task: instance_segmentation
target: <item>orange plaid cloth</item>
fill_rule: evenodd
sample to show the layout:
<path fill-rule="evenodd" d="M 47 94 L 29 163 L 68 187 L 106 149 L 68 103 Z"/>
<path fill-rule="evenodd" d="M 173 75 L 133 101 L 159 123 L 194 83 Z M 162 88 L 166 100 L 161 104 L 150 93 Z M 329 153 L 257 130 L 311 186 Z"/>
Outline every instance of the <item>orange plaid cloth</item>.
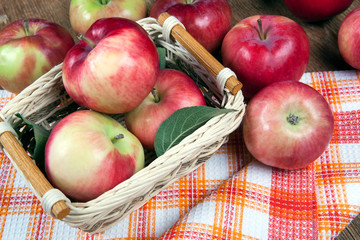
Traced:
<path fill-rule="evenodd" d="M 315 88 L 326 98 L 334 112 L 335 120 L 335 131 L 330 144 L 322 156 L 307 168 L 291 171 L 272 168 L 259 163 L 249 155 L 244 146 L 241 135 L 241 129 L 234 132 L 227 143 L 219 149 L 217 153 L 201 167 L 176 182 L 153 198 L 141 208 L 135 211 L 111 228 L 102 233 L 91 235 L 70 227 L 58 220 L 54 219 L 44 212 L 38 200 L 31 192 L 22 178 L 16 171 L 4 154 L 0 153 L 0 199 L 1 203 L 0 220 L 0 237 L 7 240 L 40 239 L 217 239 L 334 239 L 360 211 L 360 71 L 336 71 L 329 72 L 305 73 L 301 81 Z M 1 107 L 12 97 L 9 93 L 1 91 Z"/>

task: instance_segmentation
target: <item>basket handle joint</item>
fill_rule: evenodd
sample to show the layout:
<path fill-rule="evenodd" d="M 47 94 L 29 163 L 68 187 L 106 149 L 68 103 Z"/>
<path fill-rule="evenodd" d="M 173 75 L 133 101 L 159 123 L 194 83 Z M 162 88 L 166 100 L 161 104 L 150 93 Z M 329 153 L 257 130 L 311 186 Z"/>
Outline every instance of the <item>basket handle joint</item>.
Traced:
<path fill-rule="evenodd" d="M 7 132 L 11 132 L 14 136 L 19 142 L 20 144 L 20 141 L 18 139 L 18 135 L 14 129 L 12 127 L 5 119 L 5 118 L 1 113 L 0 115 L 0 119 L 1 117 L 0 124 L 0 137 L 3 133 Z M 0 142 L 0 147 L 3 148 L 1 143 Z"/>
<path fill-rule="evenodd" d="M 61 201 L 68 202 L 66 203 L 71 203 L 71 201 L 58 189 L 54 188 L 52 189 L 51 189 L 44 194 L 40 200 L 41 203 L 45 211 L 52 216 L 52 217 L 61 219 L 67 215 L 69 214 L 69 209 L 65 212 L 61 214 L 64 216 L 55 216 L 57 215 L 53 213 L 53 209 L 52 209 L 55 204 Z"/>
<path fill-rule="evenodd" d="M 177 25 L 179 25 L 186 29 L 184 25 L 175 17 L 173 16 L 168 16 L 170 17 L 166 18 L 163 24 L 163 28 L 162 30 L 163 36 L 165 40 L 167 43 L 171 43 L 172 41 L 171 36 L 171 32 L 173 28 Z"/>

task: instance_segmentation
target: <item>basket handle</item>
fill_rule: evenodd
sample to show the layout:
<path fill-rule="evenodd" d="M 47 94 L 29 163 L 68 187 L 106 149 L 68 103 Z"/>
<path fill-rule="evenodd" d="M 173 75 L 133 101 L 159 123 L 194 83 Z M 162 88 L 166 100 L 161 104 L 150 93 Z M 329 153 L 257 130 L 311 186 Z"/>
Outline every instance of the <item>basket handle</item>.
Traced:
<path fill-rule="evenodd" d="M 218 77 L 220 72 L 226 68 L 214 57 L 196 40 L 191 36 L 181 24 L 175 24 L 171 30 L 171 35 L 199 61 L 199 63 L 203 65 L 214 77 Z M 234 96 L 240 89 L 241 91 L 242 86 L 241 82 L 233 75 L 229 76 L 225 82 L 225 86 Z M 163 27 L 165 22 L 171 16 L 168 12 L 164 12 L 158 17 L 158 21 Z"/>
<path fill-rule="evenodd" d="M 11 131 L 5 131 L 1 132 L 0 139 L 1 144 L 17 168 L 23 175 L 27 180 L 34 190 L 38 193 L 41 198 L 49 191 L 54 189 L 44 175 L 29 156 L 21 145 L 15 137 Z M 70 210 L 69 206 L 65 202 L 64 200 L 60 200 L 53 205 L 51 211 L 54 217 L 61 220 L 69 214 Z M 4 122 L 2 118 L 0 116 L 0 122 Z"/>

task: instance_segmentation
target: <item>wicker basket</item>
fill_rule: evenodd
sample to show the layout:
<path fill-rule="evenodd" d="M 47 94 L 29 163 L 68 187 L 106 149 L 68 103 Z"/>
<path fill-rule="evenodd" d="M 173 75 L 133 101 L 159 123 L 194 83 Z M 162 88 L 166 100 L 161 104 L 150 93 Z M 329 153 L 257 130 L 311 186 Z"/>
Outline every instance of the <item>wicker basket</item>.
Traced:
<path fill-rule="evenodd" d="M 159 19 L 147 18 L 137 21 L 145 29 L 156 44 L 166 49 L 166 60 L 168 65 L 179 68 L 190 75 L 208 94 L 219 103 L 217 107 L 223 107 L 237 110 L 213 118 L 177 145 L 168 150 L 165 154 L 155 159 L 146 167 L 127 180 L 95 199 L 88 202 L 71 202 L 61 191 L 53 188 L 14 136 L 14 128 L 20 120 L 14 114 L 19 113 L 26 118 L 49 129 L 62 117 L 76 108 L 64 89 L 62 82 L 62 64 L 56 66 L 11 100 L 2 110 L 1 137 L 1 142 L 4 151 L 40 200 L 45 211 L 73 227 L 92 233 L 104 231 L 144 204 L 152 197 L 181 177 L 186 175 L 197 168 L 213 155 L 227 139 L 230 134 L 240 126 L 245 110 L 244 98 L 241 91 L 236 92 L 241 86 L 237 80 L 229 84 L 229 80 L 236 77 L 230 70 L 225 68 L 188 35 L 180 23 L 174 18 L 164 14 Z M 122 122 L 122 116 L 118 115 L 118 120 Z"/>

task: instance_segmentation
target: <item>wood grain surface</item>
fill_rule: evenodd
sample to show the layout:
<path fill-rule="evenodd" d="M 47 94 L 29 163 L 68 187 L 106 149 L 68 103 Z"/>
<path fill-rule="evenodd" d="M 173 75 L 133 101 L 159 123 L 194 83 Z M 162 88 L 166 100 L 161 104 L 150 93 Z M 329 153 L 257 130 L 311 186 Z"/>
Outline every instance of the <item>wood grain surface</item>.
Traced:
<path fill-rule="evenodd" d="M 349 8 L 344 12 L 326 21 L 319 23 L 306 23 L 297 18 L 286 8 L 281 0 L 227 0 L 232 9 L 234 25 L 242 19 L 253 15 L 262 14 L 273 14 L 286 16 L 298 22 L 305 29 L 310 41 L 310 59 L 306 72 L 318 71 L 341 70 L 352 69 L 349 65 L 344 62 L 339 52 L 337 44 L 337 33 L 342 21 L 347 14 L 356 7 L 360 5 L 360 0 L 355 0 Z M 0 30 L 13 21 L 24 18 L 43 18 L 57 23 L 68 29 L 73 36 L 75 37 L 70 25 L 69 16 L 69 10 L 70 0 L 0 0 Z M 147 0 L 148 8 L 150 8 L 153 0 Z"/>

